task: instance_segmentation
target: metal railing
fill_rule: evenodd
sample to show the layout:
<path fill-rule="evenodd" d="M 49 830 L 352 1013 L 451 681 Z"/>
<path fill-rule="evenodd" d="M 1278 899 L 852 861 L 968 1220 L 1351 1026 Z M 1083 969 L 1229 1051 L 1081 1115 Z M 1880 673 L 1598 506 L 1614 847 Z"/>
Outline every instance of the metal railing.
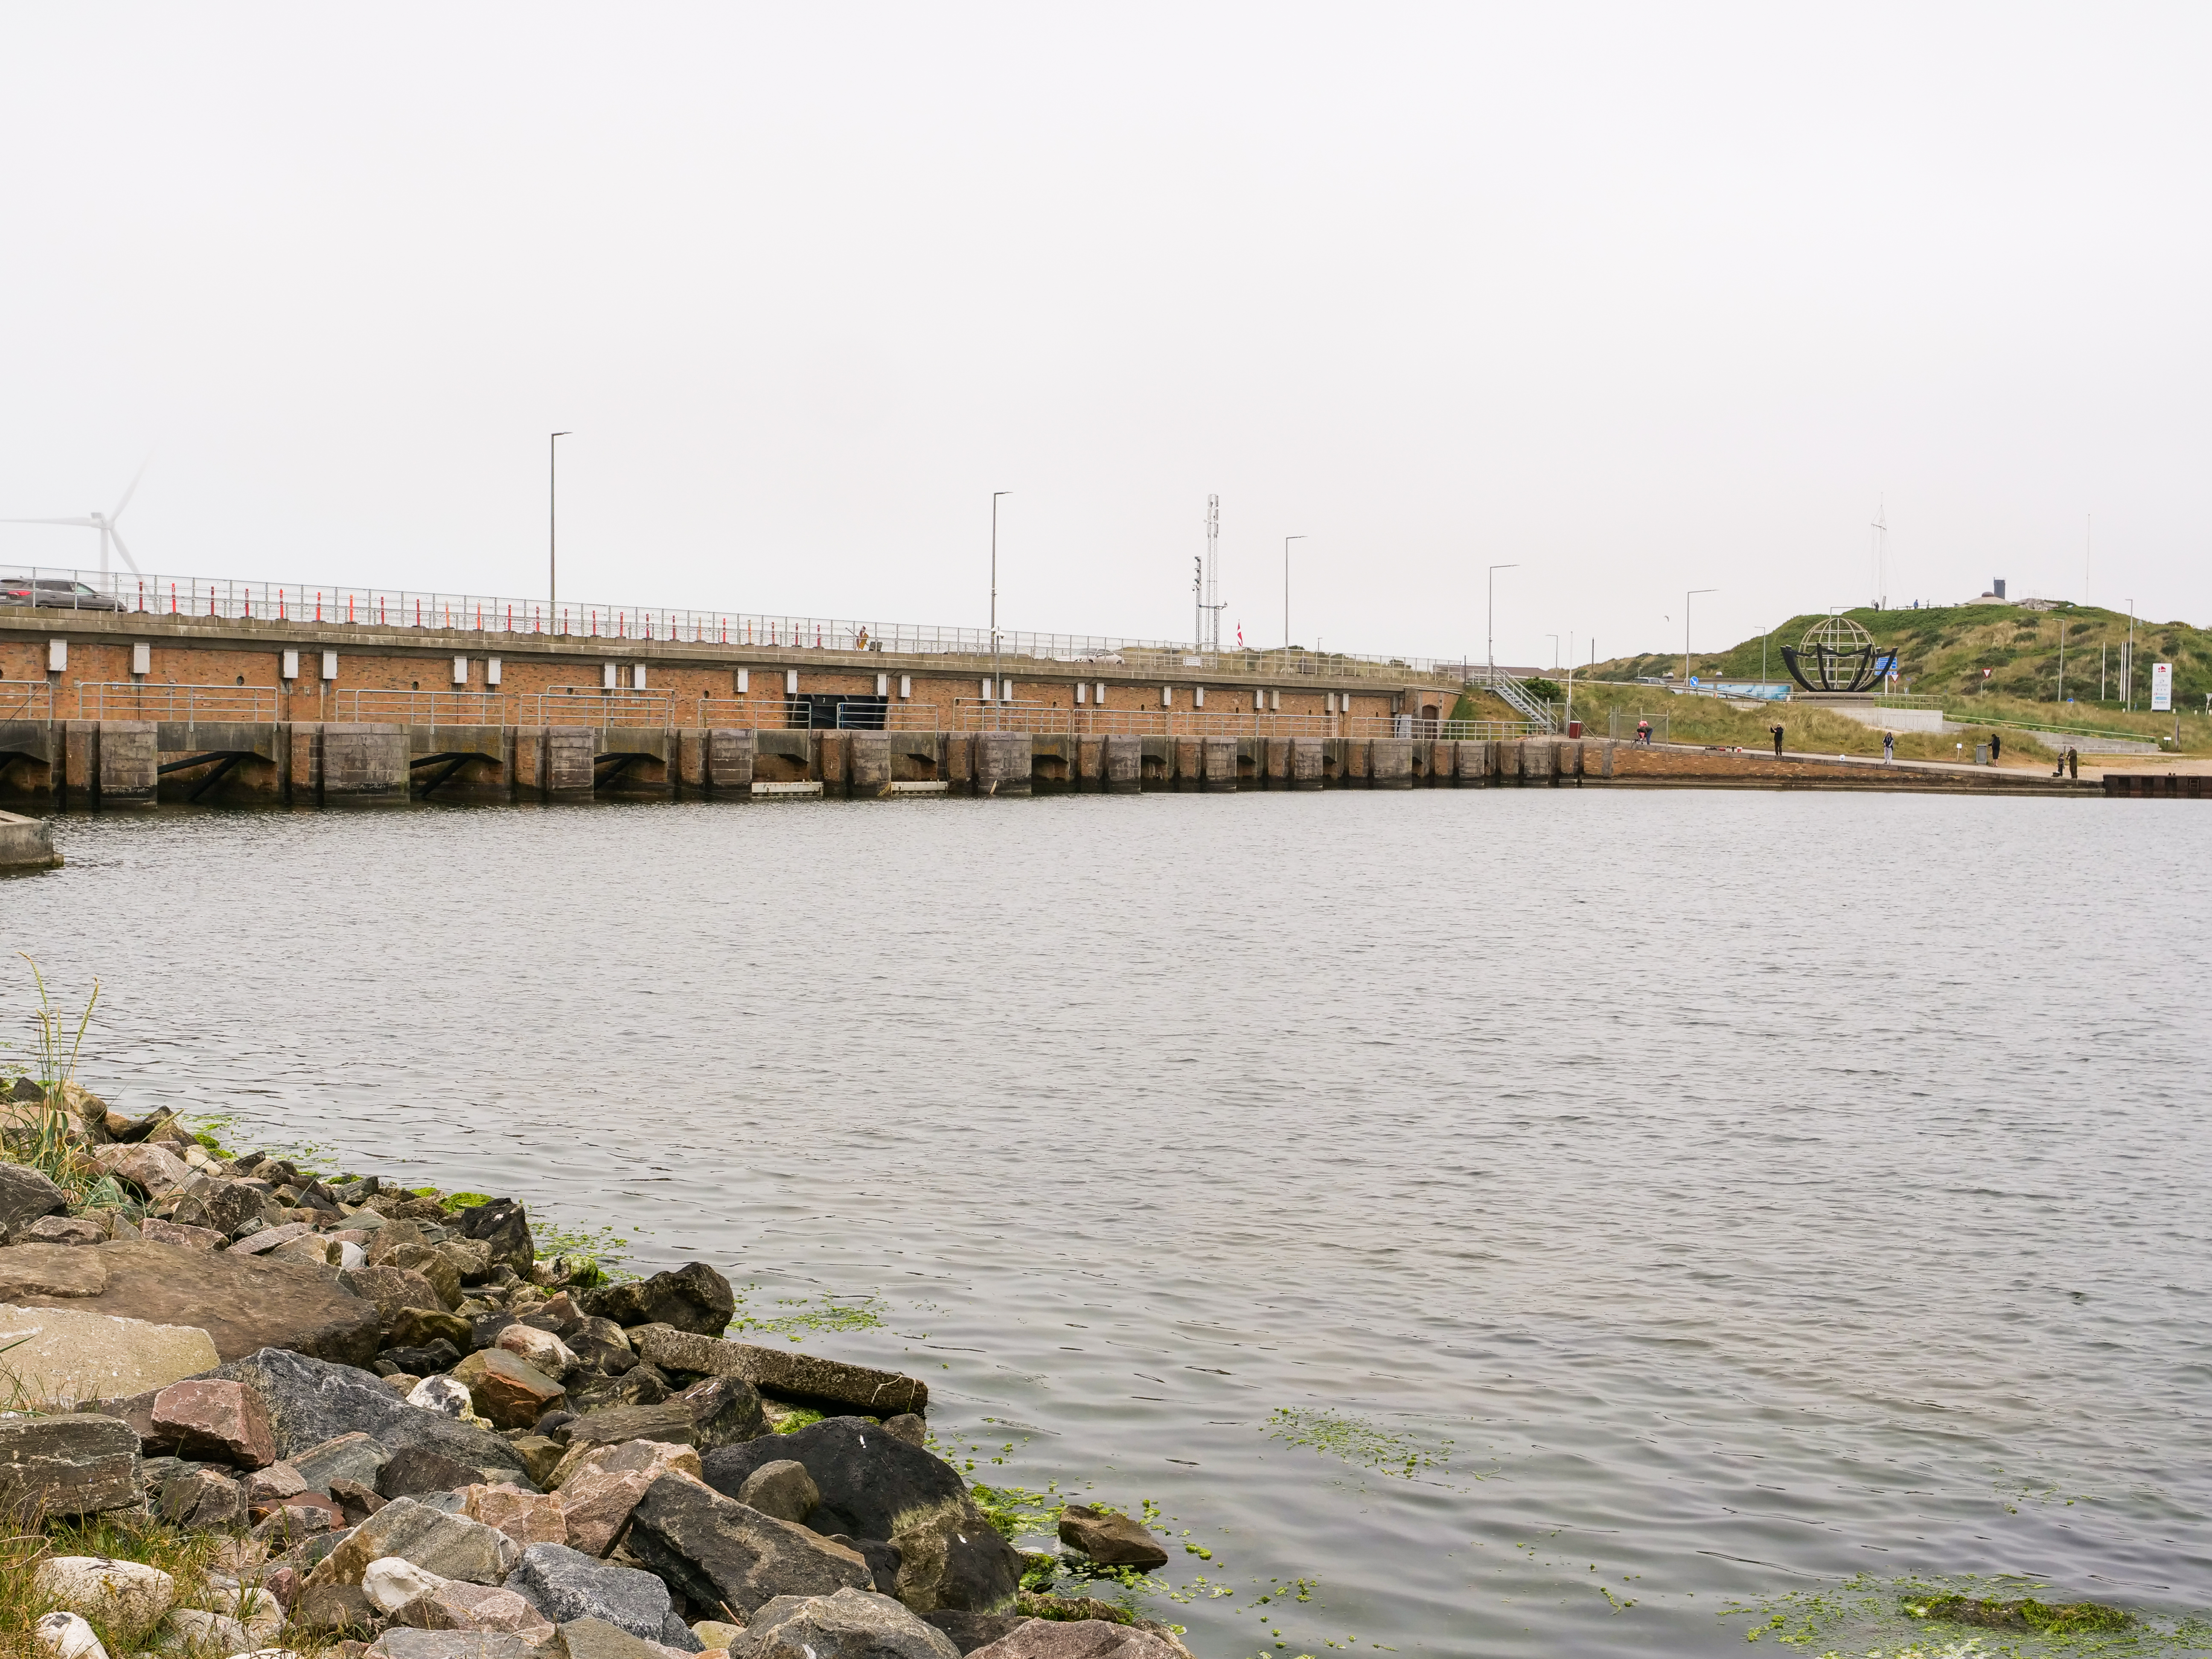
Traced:
<path fill-rule="evenodd" d="M 45 681 L 24 681 L 0 680 L 0 721 L 52 720 L 53 717 L 53 702 L 51 684 Z"/>
<path fill-rule="evenodd" d="M 1536 697 L 1522 683 L 1506 672 L 1477 665 L 1471 672 L 1467 684 L 1480 686 L 1499 697 L 1523 718 L 1531 729 L 1549 732 L 1557 730 L 1556 720 L 1548 703 Z"/>
<path fill-rule="evenodd" d="M 279 693 L 273 686 L 179 684 L 152 682 L 80 683 L 73 686 L 78 720 L 202 723 L 227 722 L 267 723 L 278 720 Z"/>
<path fill-rule="evenodd" d="M 672 729 L 678 723 L 678 698 L 673 693 L 647 690 L 570 690 L 530 695 L 515 699 L 520 723 L 524 725 Z M 681 700 L 687 708 L 696 700 Z"/>
<path fill-rule="evenodd" d="M 957 699 L 949 727 L 939 710 L 929 708 L 893 708 L 893 729 L 947 729 L 957 732 L 1007 731 L 1043 735 L 1363 738 L 1401 737 L 1428 740 L 1478 740 L 1525 736 L 1531 728 L 1526 721 L 1460 721 L 1398 716 L 1360 716 L 1164 708 L 1076 707 L 1022 702 L 988 702 L 979 699 Z"/>
<path fill-rule="evenodd" d="M 26 590 L 35 608 L 297 623 L 639 642 L 655 641 L 770 651 L 816 649 L 987 659 L 994 654 L 990 629 L 673 607 L 535 599 L 339 584 L 284 583 L 19 566 L 0 568 L 0 589 Z M 1178 642 L 1024 630 L 1000 630 L 995 644 L 1002 671 L 1015 674 L 1023 660 L 1134 668 L 1182 681 L 1212 675 L 1384 678 L 1407 676 L 1461 679 L 1489 671 L 1443 659 L 1285 648 L 1199 652 Z"/>
<path fill-rule="evenodd" d="M 495 726 L 507 724 L 507 697 L 501 692 L 361 689 L 337 692 L 332 698 L 333 719 L 338 722 L 386 723 L 433 726 Z"/>

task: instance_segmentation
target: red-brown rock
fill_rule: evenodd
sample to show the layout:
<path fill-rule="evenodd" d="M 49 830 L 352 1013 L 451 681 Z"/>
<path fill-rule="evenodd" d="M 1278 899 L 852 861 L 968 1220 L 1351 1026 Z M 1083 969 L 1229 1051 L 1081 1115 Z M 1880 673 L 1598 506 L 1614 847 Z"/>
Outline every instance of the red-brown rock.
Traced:
<path fill-rule="evenodd" d="M 213 1457 L 252 1469 L 275 1462 L 276 1454 L 268 1416 L 258 1397 L 239 1382 L 212 1379 L 174 1382 L 156 1394 L 152 1419 L 157 1432 L 175 1441 L 183 1457 Z"/>
<path fill-rule="evenodd" d="M 518 1357 L 497 1347 L 473 1352 L 453 1368 L 450 1375 L 470 1391 L 477 1412 L 499 1428 L 526 1428 L 566 1399 L 562 1385 Z"/>

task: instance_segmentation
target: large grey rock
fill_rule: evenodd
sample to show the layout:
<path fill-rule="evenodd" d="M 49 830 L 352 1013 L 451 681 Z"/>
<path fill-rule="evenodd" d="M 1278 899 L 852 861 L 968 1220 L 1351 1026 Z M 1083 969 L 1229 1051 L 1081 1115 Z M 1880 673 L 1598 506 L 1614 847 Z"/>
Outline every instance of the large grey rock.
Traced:
<path fill-rule="evenodd" d="M 204 1329 L 224 1359 L 232 1360 L 268 1347 L 289 1349 L 333 1361 L 365 1364 L 374 1357 L 381 1334 L 378 1310 L 310 1265 L 182 1248 L 141 1240 L 119 1240 L 88 1249 L 68 1249 L 70 1256 L 96 1258 L 106 1278 L 97 1296 L 66 1300 L 26 1294 L 9 1298 L 23 1306 L 68 1305 L 78 1310 Z"/>
<path fill-rule="evenodd" d="M 1187 1651 L 1162 1637 L 1132 1626 L 1091 1620 L 1066 1621 L 1032 1618 L 995 1642 L 972 1650 L 969 1659 L 1187 1659 Z"/>
<path fill-rule="evenodd" d="M 360 1583 L 370 1562 L 395 1555 L 440 1577 L 489 1584 L 502 1583 L 521 1556 L 520 1547 L 495 1529 L 458 1515 L 446 1514 L 410 1498 L 390 1502 L 356 1528 L 309 1575 L 309 1584 Z"/>
<path fill-rule="evenodd" d="M 736 1446 L 710 1450 L 702 1457 L 702 1474 L 708 1485 L 727 1496 L 738 1497 L 752 1473 L 774 1460 L 794 1460 L 804 1465 L 819 1492 L 820 1512 L 814 1516 L 816 1530 L 886 1540 L 944 1515 L 967 1518 L 973 1510 L 965 1480 L 948 1463 L 862 1418 L 842 1417 L 825 1419 L 787 1434 L 766 1436 Z"/>
<path fill-rule="evenodd" d="M 463 1238 L 487 1245 L 491 1262 L 509 1266 L 518 1275 L 527 1278 L 534 1261 L 534 1244 L 523 1205 L 514 1200 L 503 1199 L 460 1210 L 454 1219 Z"/>
<path fill-rule="evenodd" d="M 657 1479 L 631 1514 L 628 1547 L 640 1559 L 695 1604 L 710 1607 L 720 1604 L 746 1617 L 779 1595 L 829 1595 L 843 1587 L 866 1588 L 872 1580 L 866 1559 L 801 1527 L 761 1515 L 678 1474 Z"/>
<path fill-rule="evenodd" d="M 0 1162 L 0 1239 L 42 1217 L 67 1210 L 67 1195 L 49 1178 L 33 1169 L 11 1162 Z"/>
<path fill-rule="evenodd" d="M 48 1417 L 0 1419 L 0 1513 L 18 1519 L 31 1512 L 52 1519 L 105 1511 L 137 1504 L 143 1498 L 138 1436 L 126 1424 L 113 1417 L 72 1413 Z"/>
<path fill-rule="evenodd" d="M 392 1453 L 411 1445 L 435 1451 L 472 1470 L 488 1484 L 503 1480 L 528 1484 L 525 1466 L 508 1442 L 487 1430 L 406 1404 L 374 1375 L 349 1367 L 270 1348 L 220 1367 L 215 1375 L 240 1381 L 260 1395 L 272 1427 L 278 1455 L 283 1458 L 350 1431 L 368 1434 Z"/>
<path fill-rule="evenodd" d="M 661 1641 L 671 1622 L 672 1601 L 667 1586 L 655 1575 L 600 1560 L 559 1544 L 542 1543 L 531 1546 L 508 1576 L 506 1584 L 555 1623 L 564 1625 L 577 1619 L 599 1619 L 642 1640 Z M 682 1650 L 696 1651 L 686 1630 Z"/>
<path fill-rule="evenodd" d="M 678 1270 L 657 1273 L 644 1280 L 591 1288 L 583 1292 L 579 1303 L 585 1315 L 608 1318 L 624 1327 L 658 1323 L 708 1336 L 717 1336 L 726 1328 L 735 1311 L 735 1298 L 726 1279 L 705 1263 L 692 1262 Z"/>
<path fill-rule="evenodd" d="M 731 1659 L 960 1659 L 960 1649 L 946 1636 L 891 1598 L 863 1590 L 843 1589 L 825 1596 L 778 1596 L 757 1611 L 730 1646 Z"/>
<path fill-rule="evenodd" d="M 643 1327 L 629 1334 L 640 1358 L 665 1370 L 736 1376 L 775 1394 L 837 1404 L 876 1416 L 924 1413 L 927 1403 L 927 1384 L 901 1374 L 823 1358 L 793 1349 L 723 1341 L 665 1325 Z"/>
<path fill-rule="evenodd" d="M 328 1494 L 334 1480 L 346 1480 L 374 1492 L 381 1470 L 392 1459 L 393 1452 L 366 1432 L 349 1431 L 319 1443 L 287 1459 L 308 1489 Z"/>
<path fill-rule="evenodd" d="M 31 1401 L 52 1406 L 132 1398 L 210 1370 L 220 1362 L 215 1346 L 204 1329 L 151 1323 L 63 1307 L 28 1309 L 0 1304 L 0 1363 L 25 1389 Z M 66 1254 L 89 1256 L 94 1252 L 70 1248 Z"/>

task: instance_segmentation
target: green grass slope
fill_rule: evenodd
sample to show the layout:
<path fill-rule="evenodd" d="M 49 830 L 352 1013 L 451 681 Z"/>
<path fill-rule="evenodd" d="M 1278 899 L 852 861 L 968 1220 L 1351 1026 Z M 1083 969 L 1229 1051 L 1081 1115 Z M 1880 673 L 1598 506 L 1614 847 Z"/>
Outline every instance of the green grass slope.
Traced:
<path fill-rule="evenodd" d="M 2150 665 L 2171 661 L 2184 750 L 2212 750 L 2212 723 L 2203 712 L 2212 688 L 2212 631 L 2179 622 L 2136 621 L 2135 711 L 2126 712 L 2119 673 L 2130 618 L 2106 609 L 2063 604 L 2045 611 L 1995 603 L 1911 611 L 1854 610 L 1843 613 L 1868 630 L 1880 646 L 1898 651 L 1902 691 L 1936 701 L 1954 720 L 2045 726 L 2171 742 L 2177 724 L 2173 714 L 2148 713 Z M 1759 678 L 1764 647 L 1766 678 L 1787 680 L 1779 647 L 1795 644 L 1824 617 L 1808 613 L 1716 653 L 1692 653 L 1689 671 L 1704 680 Z M 1592 678 L 1616 682 L 1681 672 L 1681 656 L 1651 653 L 1598 664 Z M 1801 707 L 1784 717 L 1787 726 L 1811 713 Z M 2063 630 L 2063 704 L 2060 702 L 2061 627 Z M 1665 706 L 1677 712 L 1688 699 L 1668 696 Z"/>

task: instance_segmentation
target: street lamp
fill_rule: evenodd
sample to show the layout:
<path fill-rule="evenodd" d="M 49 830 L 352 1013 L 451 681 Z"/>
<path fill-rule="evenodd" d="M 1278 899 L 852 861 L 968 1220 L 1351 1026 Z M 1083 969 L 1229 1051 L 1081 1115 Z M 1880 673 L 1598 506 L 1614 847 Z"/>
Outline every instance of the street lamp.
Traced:
<path fill-rule="evenodd" d="M 551 631 L 553 624 L 552 614 L 557 598 L 557 438 L 572 434 L 569 431 L 554 432 L 549 436 L 549 602 L 548 632 Z"/>
<path fill-rule="evenodd" d="M 1489 683 L 1494 684 L 1496 678 L 1494 644 L 1494 575 L 1497 569 L 1518 568 L 1517 563 L 1503 563 L 1489 566 L 1486 620 L 1486 648 Z"/>
<path fill-rule="evenodd" d="M 1690 634 L 1690 599 L 1699 594 L 1710 593 L 1721 591 L 1717 589 L 1692 590 L 1686 593 L 1685 642 L 1682 681 L 1684 687 L 1687 687 L 1689 682 Z"/>
<path fill-rule="evenodd" d="M 1290 554 L 1290 544 L 1293 540 L 1308 538 L 1303 534 L 1285 536 L 1285 651 L 1290 651 L 1291 643 L 1290 614 L 1291 570 Z"/>
<path fill-rule="evenodd" d="M 1000 637 L 996 624 L 996 546 L 999 499 L 1012 492 L 1003 490 L 993 493 L 992 502 L 990 605 L 989 610 L 993 670 L 991 696 L 994 730 L 1000 729 L 1002 682 L 1000 677 Z"/>

